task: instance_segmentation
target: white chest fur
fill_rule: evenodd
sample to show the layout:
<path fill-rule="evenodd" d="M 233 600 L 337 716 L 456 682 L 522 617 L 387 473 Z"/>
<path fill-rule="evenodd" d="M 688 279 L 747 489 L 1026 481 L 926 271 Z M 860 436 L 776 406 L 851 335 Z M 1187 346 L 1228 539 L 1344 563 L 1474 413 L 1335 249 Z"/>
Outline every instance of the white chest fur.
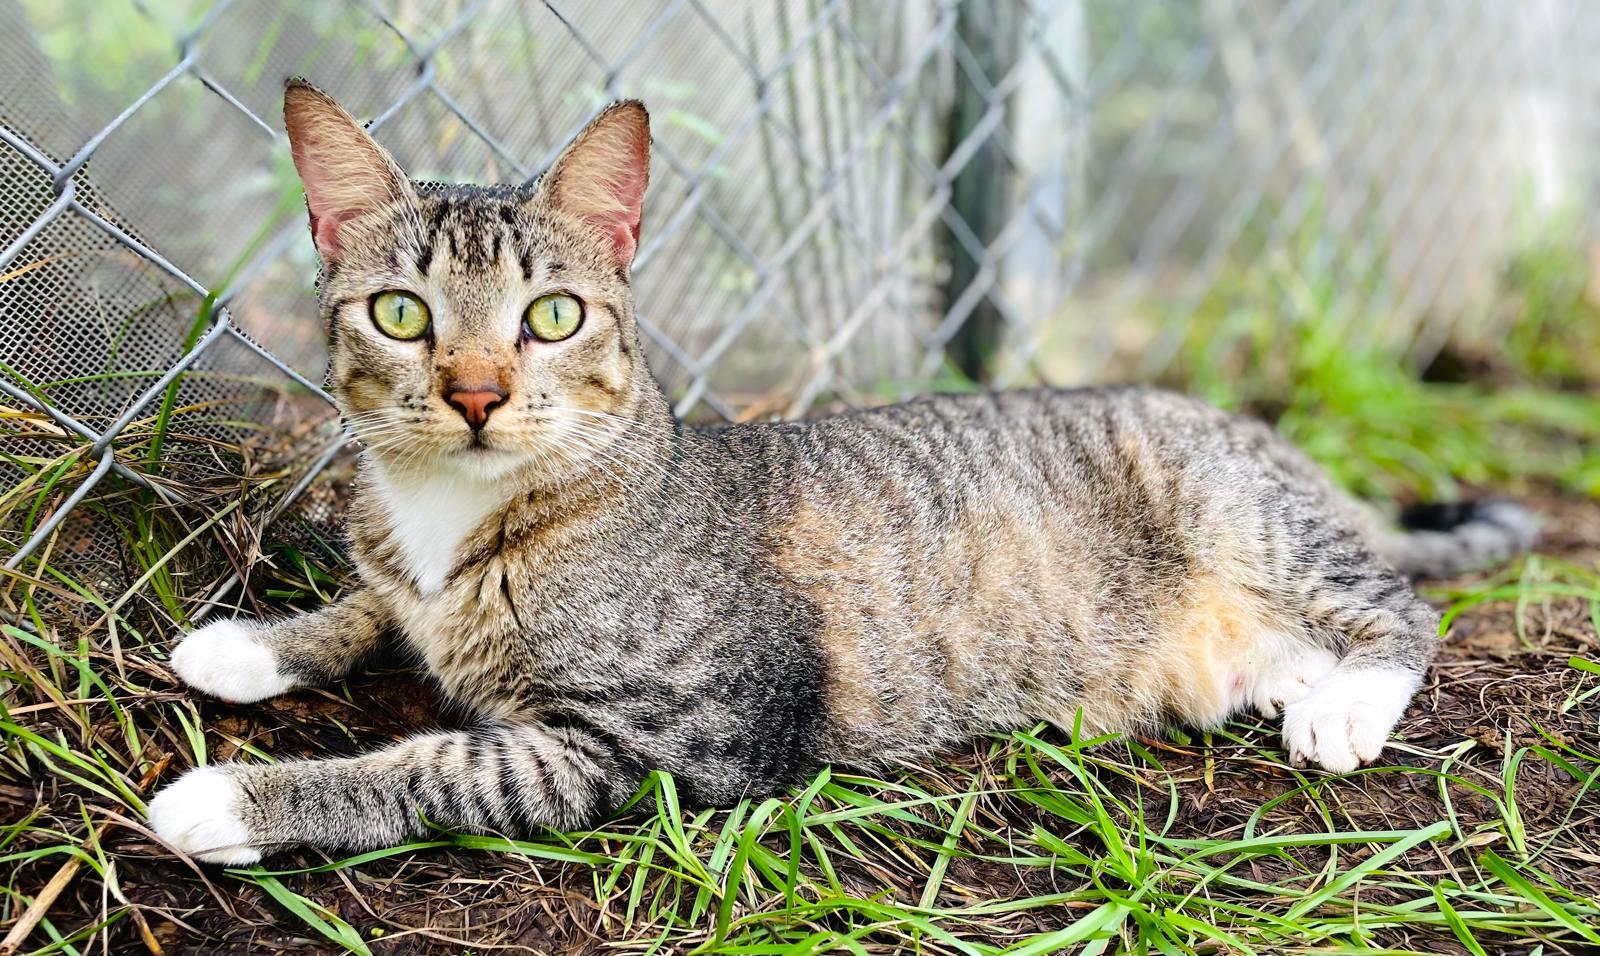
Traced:
<path fill-rule="evenodd" d="M 470 533 L 507 500 L 506 482 L 483 481 L 456 473 L 396 476 L 377 470 L 376 490 L 383 500 L 383 509 L 400 551 L 401 561 L 423 595 L 436 593 L 442 588 L 459 555 L 460 546 Z"/>

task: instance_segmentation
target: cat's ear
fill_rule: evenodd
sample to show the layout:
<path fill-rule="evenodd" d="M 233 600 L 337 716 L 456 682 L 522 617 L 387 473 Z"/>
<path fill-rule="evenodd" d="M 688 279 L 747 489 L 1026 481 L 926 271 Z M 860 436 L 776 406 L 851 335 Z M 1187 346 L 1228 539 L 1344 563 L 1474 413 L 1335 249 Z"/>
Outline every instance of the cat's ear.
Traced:
<path fill-rule="evenodd" d="M 389 154 L 367 134 L 361 125 L 324 92 L 297 78 L 289 80 L 285 93 L 285 121 L 293 160 L 304 186 L 313 237 L 318 253 L 326 260 L 337 260 L 341 252 L 340 228 L 344 223 L 398 202 L 414 202 L 414 194 L 408 180 Z"/>
<path fill-rule="evenodd" d="M 648 181 L 650 134 L 648 113 L 641 102 L 630 100 L 614 103 L 603 110 L 562 153 L 546 175 L 542 190 L 556 207 L 596 226 L 613 245 L 617 260 L 624 266 L 632 261 L 638 245 L 642 205 Z"/>

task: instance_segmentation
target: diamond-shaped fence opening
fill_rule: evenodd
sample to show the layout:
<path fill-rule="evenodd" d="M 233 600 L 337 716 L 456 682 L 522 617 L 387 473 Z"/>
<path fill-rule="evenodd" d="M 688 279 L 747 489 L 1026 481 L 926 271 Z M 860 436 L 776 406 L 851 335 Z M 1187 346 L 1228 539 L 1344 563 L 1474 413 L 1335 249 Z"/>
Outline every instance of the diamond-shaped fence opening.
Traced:
<path fill-rule="evenodd" d="M 995 384 L 1162 376 L 1202 317 L 1216 314 L 1252 268 L 1286 269 L 1340 290 L 1331 311 L 1352 343 L 1382 338 L 1424 364 L 1450 341 L 1504 332 L 1497 280 L 1521 241 L 1561 242 L 1587 255 L 1597 166 L 1600 24 L 1578 0 L 1433 6 L 1386 0 L 1129 4 L 1111 0 L 556 0 L 106 3 L 86 0 L 0 0 L 0 384 L 7 399 L 5 475 L 35 496 L 0 528 L 13 568 L 41 549 L 124 570 L 135 566 L 93 518 L 133 499 L 194 531 L 207 517 L 186 503 L 184 475 L 249 472 L 265 490 L 249 507 L 279 518 L 279 534 L 302 550 L 336 546 L 341 485 L 350 469 L 320 383 L 326 360 L 310 282 L 315 266 L 279 114 L 283 78 L 303 74 L 344 102 L 419 179 L 530 181 L 605 101 L 635 95 L 651 105 L 656 146 L 635 284 L 653 366 L 682 414 L 705 418 L 784 414 L 899 396 L 949 382 L 953 369 Z M 259 547 L 241 524 L 212 529 L 226 549 Z"/>

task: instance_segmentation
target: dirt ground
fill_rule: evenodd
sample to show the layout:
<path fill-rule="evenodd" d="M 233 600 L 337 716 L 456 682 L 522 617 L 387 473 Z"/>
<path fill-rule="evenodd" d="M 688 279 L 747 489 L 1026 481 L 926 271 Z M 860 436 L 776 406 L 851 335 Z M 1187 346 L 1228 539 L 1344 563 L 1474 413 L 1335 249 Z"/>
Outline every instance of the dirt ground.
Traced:
<path fill-rule="evenodd" d="M 318 901 L 366 932 L 375 953 L 600 952 L 609 938 L 640 936 L 647 928 L 628 928 L 620 891 L 599 903 L 591 867 L 447 847 L 405 853 L 334 872 L 284 876 L 282 885 Z M 1398 729 L 1402 744 L 1387 753 L 1388 762 L 1438 767 L 1446 753 L 1456 752 L 1450 772 L 1501 793 L 1506 755 L 1545 741 L 1540 730 L 1590 753 L 1600 752 L 1600 707 L 1594 697 L 1573 707 L 1570 698 L 1585 676 L 1567 663 L 1573 655 L 1600 656 L 1588 600 L 1561 598 L 1481 604 L 1456 620 L 1429 681 Z M 1289 793 L 1252 825 L 1255 832 L 1275 827 L 1315 833 L 1327 829 L 1399 830 L 1424 826 L 1454 812 L 1465 835 L 1502 814 L 1484 795 L 1425 774 L 1373 772 L 1307 791 L 1293 774 L 1259 752 L 1276 745 L 1276 726 L 1249 719 L 1210 741 L 1145 740 L 1167 773 L 1143 798 L 1151 813 L 1166 814 L 1169 779 L 1180 803 L 1168 834 L 1213 839 L 1244 835 L 1263 804 Z M 85 870 L 50 910 L 51 922 L 64 933 L 93 923 L 123 895 L 137 916 L 114 923 L 108 935 L 113 951 L 188 953 L 327 951 L 327 945 L 262 889 L 213 869 L 197 870 L 168 855 L 131 825 L 112 826 L 104 843 L 114 862 L 114 886 Z M 348 754 L 441 722 L 430 686 L 412 672 L 376 670 L 351 681 L 349 701 L 334 691 L 305 692 L 251 707 L 202 702 L 200 716 L 233 744 L 217 748 L 216 760 L 247 743 L 276 756 Z M 1571 814 L 1578 786 L 1546 762 L 1528 763 L 1516 774 L 1517 805 L 1530 844 L 1550 843 L 1541 864 L 1571 890 L 1600 898 L 1600 797 L 1590 792 Z M 1551 518 L 1540 553 L 1593 567 L 1600 558 L 1600 503 L 1557 499 L 1537 504 Z M 1052 873 L 957 859 L 950 868 L 944 892 L 972 899 L 1005 899 L 1051 891 Z M 914 901 L 926 875 L 892 858 L 839 875 L 851 886 Z M 134 702 L 156 748 L 188 752 L 167 713 L 184 692 L 173 688 Z M 1031 807 L 1011 799 L 984 797 L 973 816 L 1000 834 L 1029 831 Z M 42 807 L 69 826 L 73 816 L 55 782 L 39 780 L 34 792 L 7 786 L 6 803 L 17 808 Z M 992 742 L 975 742 L 970 750 L 918 771 L 922 784 L 957 770 L 986 774 L 996 759 Z M 1425 843 L 1402 861 L 1417 881 L 1460 878 L 1438 847 Z M 1416 937 L 1379 929 L 1375 936 L 1390 947 L 1466 953 L 1448 934 Z M 31 897 L 60 864 L 60 856 L 18 865 L 11 884 Z M 1270 884 L 1287 862 L 1264 858 L 1245 867 L 1250 878 Z M 307 851 L 269 860 L 285 869 L 325 862 Z M 1016 914 L 1012 929 L 1048 928 L 1049 919 L 1036 912 Z M 1485 939 L 1490 951 L 1528 952 L 1526 942 Z M 1321 866 L 1327 847 L 1308 849 L 1305 863 Z M 1425 593 L 1465 582 L 1426 583 Z M 1500 833 L 1484 829 L 1480 838 L 1492 845 Z"/>

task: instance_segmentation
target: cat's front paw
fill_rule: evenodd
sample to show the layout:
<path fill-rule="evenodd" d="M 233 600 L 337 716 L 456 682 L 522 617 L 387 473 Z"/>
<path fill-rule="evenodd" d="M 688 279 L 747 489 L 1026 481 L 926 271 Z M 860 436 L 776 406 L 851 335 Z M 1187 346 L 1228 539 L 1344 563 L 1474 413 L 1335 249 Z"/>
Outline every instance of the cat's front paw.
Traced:
<path fill-rule="evenodd" d="M 1395 669 L 1336 670 L 1313 689 L 1310 695 L 1287 706 L 1284 721 L 1284 743 L 1292 762 L 1299 767 L 1311 762 L 1335 773 L 1351 772 L 1362 764 L 1376 760 L 1418 686 L 1420 677 L 1411 671 Z"/>
<path fill-rule="evenodd" d="M 239 810 L 243 795 L 233 774 L 226 770 L 207 766 L 193 769 L 159 792 L 148 804 L 148 820 L 155 833 L 174 848 L 204 862 L 232 865 L 253 864 L 261 859 L 261 851 L 252 844 L 251 833 Z"/>
<path fill-rule="evenodd" d="M 191 633 L 180 642 L 171 655 L 171 667 L 185 683 L 212 696 L 234 703 L 250 703 L 286 692 L 295 686 L 295 682 L 282 672 L 272 651 L 257 640 L 248 626 L 234 619 L 211 623 Z"/>

